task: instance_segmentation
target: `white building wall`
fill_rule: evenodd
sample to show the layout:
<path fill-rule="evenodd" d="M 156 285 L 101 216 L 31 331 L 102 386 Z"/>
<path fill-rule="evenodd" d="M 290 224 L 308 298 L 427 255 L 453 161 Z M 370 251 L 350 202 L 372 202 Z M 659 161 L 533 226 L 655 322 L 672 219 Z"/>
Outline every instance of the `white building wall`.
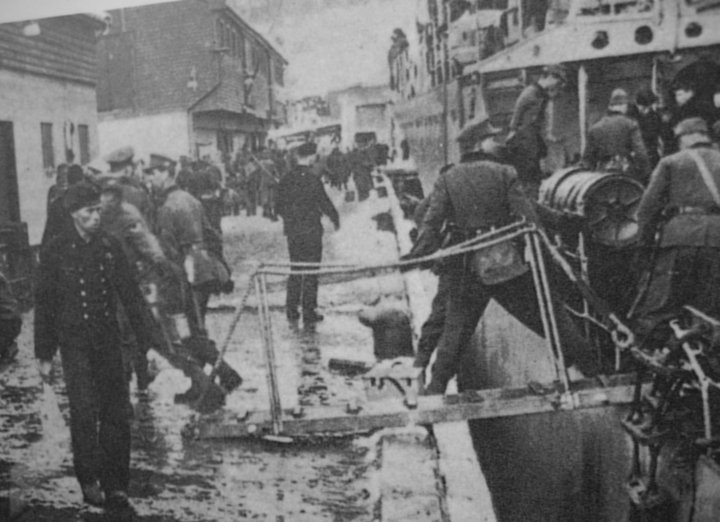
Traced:
<path fill-rule="evenodd" d="M 44 173 L 41 139 L 41 123 L 52 123 L 55 166 L 65 162 L 65 134 L 63 130 L 69 123 L 73 123 L 75 131 L 70 144 L 75 154 L 76 161 L 80 160 L 78 137 L 78 125 L 87 125 L 89 130 L 89 150 L 91 159 L 97 154 L 98 146 L 96 96 L 94 87 L 57 80 L 37 77 L 0 69 L 0 120 L 13 122 L 13 127 L 21 219 L 28 224 L 30 245 L 39 244 L 46 220 L 46 199 L 48 190 L 55 182 L 54 169 Z"/>
<path fill-rule="evenodd" d="M 189 118 L 186 110 L 152 115 L 125 117 L 107 113 L 100 114 L 98 128 L 101 157 L 120 147 L 131 146 L 135 149 L 136 158 L 147 160 L 151 153 L 160 153 L 176 159 L 183 155 L 192 156 L 191 151 L 188 124 Z"/>

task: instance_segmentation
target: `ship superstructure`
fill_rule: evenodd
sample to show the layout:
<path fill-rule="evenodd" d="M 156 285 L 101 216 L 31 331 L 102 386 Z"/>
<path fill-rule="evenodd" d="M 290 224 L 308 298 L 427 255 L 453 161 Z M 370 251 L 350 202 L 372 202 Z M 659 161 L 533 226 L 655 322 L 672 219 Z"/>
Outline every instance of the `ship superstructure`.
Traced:
<path fill-rule="evenodd" d="M 584 146 L 585 130 L 603 114 L 612 89 L 622 87 L 632 94 L 642 87 L 650 87 L 659 95 L 661 104 L 671 109 L 674 101 L 667 95 L 671 82 L 682 76 L 696 84 L 699 98 L 710 99 L 720 79 L 720 33 L 713 29 L 720 27 L 720 2 L 713 0 L 564 0 L 538 2 L 525 0 L 479 0 L 471 2 L 448 0 L 419 0 L 416 31 L 406 36 L 404 49 L 390 53 L 391 80 L 400 100 L 395 107 L 398 126 L 410 143 L 417 164 L 426 182 L 430 182 L 441 165 L 458 160 L 458 151 L 453 138 L 465 122 L 480 113 L 488 114 L 495 124 L 506 127 L 517 95 L 550 63 L 564 63 L 571 72 L 571 82 L 562 96 L 549 105 L 549 155 L 544 169 L 549 173 L 572 163 Z"/>

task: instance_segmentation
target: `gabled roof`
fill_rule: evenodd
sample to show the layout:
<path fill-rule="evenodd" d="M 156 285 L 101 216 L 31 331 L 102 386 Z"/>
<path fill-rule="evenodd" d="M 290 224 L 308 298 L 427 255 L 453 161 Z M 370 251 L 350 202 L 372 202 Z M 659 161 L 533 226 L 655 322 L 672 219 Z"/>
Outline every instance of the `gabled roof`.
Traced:
<path fill-rule="evenodd" d="M 212 9 L 222 11 L 229 15 L 230 17 L 240 25 L 256 39 L 260 41 L 263 45 L 273 52 L 276 56 L 280 58 L 286 66 L 288 63 L 287 59 L 261 34 L 246 22 L 233 7 L 228 4 L 226 0 L 210 0 L 209 5 L 210 3 Z"/>

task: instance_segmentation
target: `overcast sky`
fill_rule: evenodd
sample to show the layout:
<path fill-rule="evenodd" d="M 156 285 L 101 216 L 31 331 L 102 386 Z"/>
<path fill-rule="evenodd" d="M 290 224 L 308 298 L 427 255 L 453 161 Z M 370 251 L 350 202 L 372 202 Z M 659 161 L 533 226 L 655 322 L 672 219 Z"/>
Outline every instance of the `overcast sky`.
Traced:
<path fill-rule="evenodd" d="M 388 75 L 386 58 L 392 31 L 396 26 L 407 30 L 414 22 L 414 10 L 417 0 L 233 0 L 238 8 L 246 13 L 253 23 L 270 41 L 278 47 L 290 63 L 287 73 L 288 94 L 294 98 L 314 94 L 322 95 L 328 91 L 359 83 L 370 85 L 387 83 Z M 143 0 L 0 0 L 0 21 L 12 21 L 82 12 L 95 12 L 123 6 L 131 6 L 159 2 Z"/>
<path fill-rule="evenodd" d="M 414 24 L 414 14 L 415 0 L 236 0 L 237 7 L 271 42 L 279 47 L 290 63 L 286 83 L 293 97 L 317 94 L 359 83 L 370 85 L 387 83 L 389 75 L 386 56 L 390 45 L 390 37 L 394 28 L 401 27 L 405 30 Z M 260 4 L 260 8 L 250 9 L 253 4 Z"/>

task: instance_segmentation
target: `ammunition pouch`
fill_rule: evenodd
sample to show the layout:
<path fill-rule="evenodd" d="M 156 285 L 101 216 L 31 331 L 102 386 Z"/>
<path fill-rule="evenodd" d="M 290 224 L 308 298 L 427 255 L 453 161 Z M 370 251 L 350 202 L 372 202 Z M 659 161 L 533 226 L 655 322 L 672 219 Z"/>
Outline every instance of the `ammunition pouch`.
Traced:
<path fill-rule="evenodd" d="M 472 253 L 470 260 L 470 268 L 484 285 L 493 285 L 503 283 L 520 276 L 526 273 L 529 268 L 527 264 L 524 260 L 518 245 L 512 240 L 507 240 L 479 250 Z"/>
<path fill-rule="evenodd" d="M 527 272 L 529 267 L 523 258 L 522 251 L 516 240 L 511 239 L 489 246 L 467 254 L 464 265 L 485 285 L 493 285 L 503 283 L 520 276 Z M 471 230 L 454 229 L 455 243 L 462 242 L 491 231 L 494 227 Z"/>

